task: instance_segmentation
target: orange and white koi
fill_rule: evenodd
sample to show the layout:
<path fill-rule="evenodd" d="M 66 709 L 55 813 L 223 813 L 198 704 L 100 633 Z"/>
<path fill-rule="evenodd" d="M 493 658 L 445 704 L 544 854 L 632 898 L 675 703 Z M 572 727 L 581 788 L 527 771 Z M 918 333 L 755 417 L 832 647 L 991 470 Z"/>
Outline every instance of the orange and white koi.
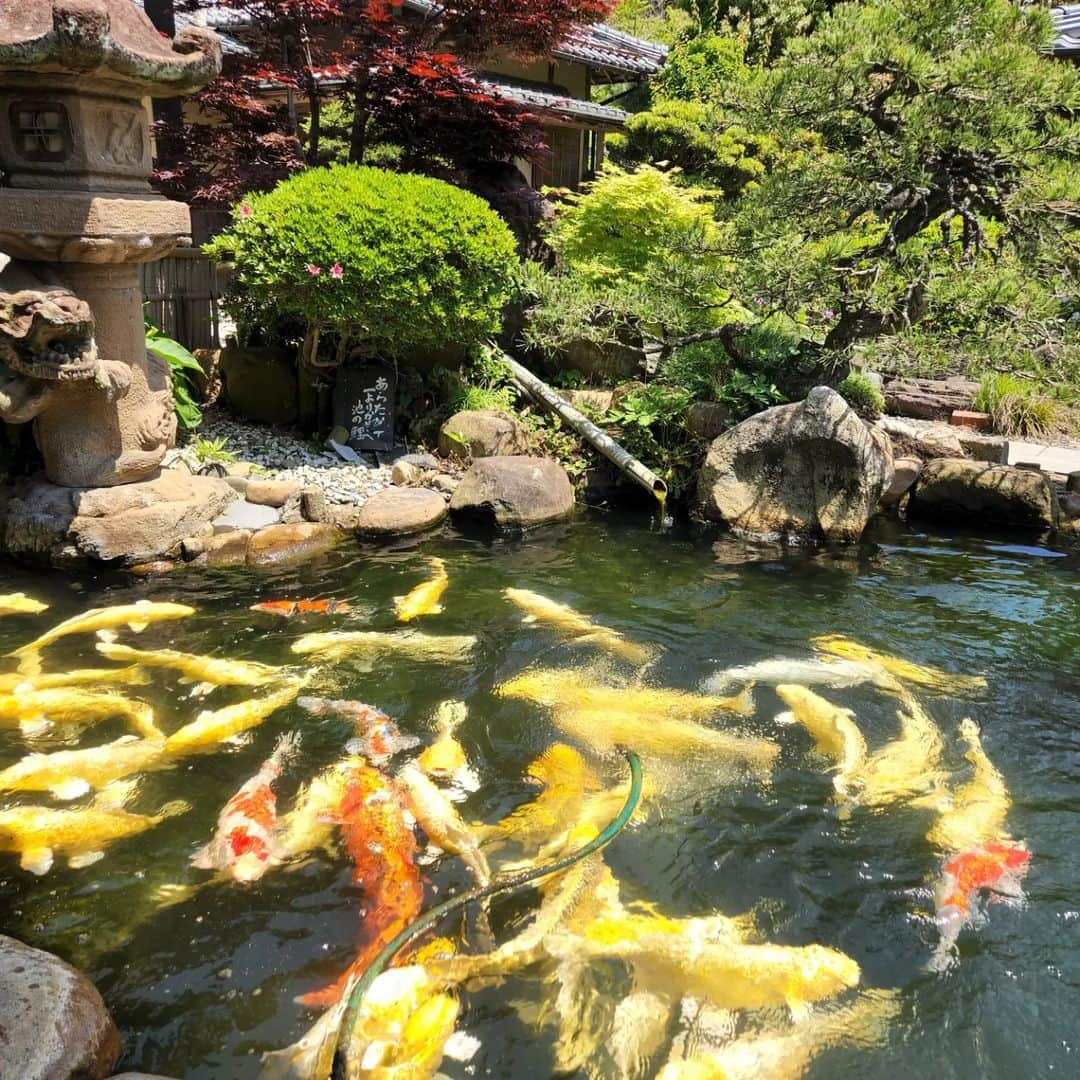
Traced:
<path fill-rule="evenodd" d="M 959 932 L 973 917 L 972 905 L 982 893 L 987 892 L 1001 896 L 1018 897 L 1022 895 L 1020 882 L 1029 870 L 1030 854 L 1022 844 L 1004 841 L 990 841 L 979 848 L 950 857 L 943 863 L 942 876 L 935 888 L 936 922 L 940 935 L 939 946 L 929 966 L 931 970 L 941 970 L 949 964 Z"/>
<path fill-rule="evenodd" d="M 297 733 L 289 733 L 280 737 L 273 752 L 260 768 L 225 805 L 219 817 L 214 837 L 191 858 L 191 865 L 199 869 L 216 870 L 240 882 L 250 882 L 258 879 L 271 867 L 283 861 L 274 847 L 274 833 L 277 823 L 275 794 L 272 787 L 289 758 L 295 755 L 300 744 Z"/>
<path fill-rule="evenodd" d="M 250 610 L 289 618 L 297 615 L 320 614 L 343 614 L 351 611 L 351 605 L 346 601 L 331 599 L 314 600 L 310 599 L 300 600 L 281 600 L 261 602 L 251 606 Z"/>
<path fill-rule="evenodd" d="M 320 717 L 335 716 L 353 722 L 355 736 L 347 745 L 348 752 L 365 757 L 378 767 L 384 766 L 398 753 L 416 747 L 421 742 L 418 738 L 402 733 L 393 719 L 376 708 L 356 700 L 332 699 L 305 696 L 297 699 L 297 705 L 313 716 Z"/>
<path fill-rule="evenodd" d="M 336 1003 L 354 976 L 364 971 L 385 945 L 418 916 L 422 908 L 424 892 L 416 860 L 418 845 L 411 825 L 407 818 L 402 795 L 394 780 L 367 763 L 357 763 L 352 768 L 343 796 L 334 816 L 341 829 L 346 848 L 354 864 L 353 883 L 362 888 L 364 898 L 362 939 L 355 962 L 329 987 L 303 995 L 299 1000 L 309 1007 L 328 1007 Z"/>

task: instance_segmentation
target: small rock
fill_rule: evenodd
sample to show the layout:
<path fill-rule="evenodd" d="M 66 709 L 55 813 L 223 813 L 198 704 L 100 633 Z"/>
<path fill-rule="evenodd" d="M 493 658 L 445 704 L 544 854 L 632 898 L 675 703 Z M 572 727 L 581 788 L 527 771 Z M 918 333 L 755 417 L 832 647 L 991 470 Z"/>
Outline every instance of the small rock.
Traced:
<path fill-rule="evenodd" d="M 394 485 L 405 487 L 415 484 L 422 477 L 423 470 L 411 463 L 400 459 L 392 466 L 391 480 Z"/>
<path fill-rule="evenodd" d="M 876 426 L 888 433 L 893 444 L 894 452 L 897 456 L 917 456 L 925 460 L 943 457 L 961 457 L 964 453 L 958 434 L 946 425 L 923 427 L 889 416 L 883 416 L 877 421 Z"/>
<path fill-rule="evenodd" d="M 326 522 L 343 531 L 355 531 L 358 527 L 362 507 L 355 504 L 335 504 L 327 507 Z"/>
<path fill-rule="evenodd" d="M 259 505 L 240 500 L 236 502 L 221 515 L 213 521 L 214 533 L 220 533 L 236 530 L 247 530 L 256 531 L 277 524 L 280 520 L 280 512 L 272 507 Z"/>
<path fill-rule="evenodd" d="M 1080 492 L 1080 471 L 1069 472 L 1066 481 L 1066 492 Z"/>
<path fill-rule="evenodd" d="M 731 408 L 719 402 L 694 402 L 686 412 L 685 426 L 688 433 L 698 439 L 711 441 L 720 435 L 731 426 L 733 417 Z"/>
<path fill-rule="evenodd" d="M 1063 516 L 1069 520 L 1080 519 L 1080 491 L 1068 491 L 1060 503 Z"/>
<path fill-rule="evenodd" d="M 264 565 L 296 561 L 320 555 L 334 547 L 341 537 L 337 529 L 326 523 L 301 522 L 293 524 L 278 524 L 269 526 L 254 534 L 251 538 L 247 554 L 248 565 Z"/>
<path fill-rule="evenodd" d="M 302 485 L 291 481 L 257 479 L 249 481 L 245 494 L 246 501 L 258 505 L 281 508 L 294 496 L 298 496 Z"/>
<path fill-rule="evenodd" d="M 978 431 L 989 430 L 992 426 L 992 418 L 989 414 L 977 411 L 956 409 L 952 412 L 949 418 L 949 423 L 953 426 L 969 428 Z"/>
<path fill-rule="evenodd" d="M 957 437 L 964 454 L 976 460 L 997 464 L 1007 464 L 1008 450 L 1008 440 L 1002 436 L 984 434 L 965 428 L 959 428 L 956 432 Z"/>
<path fill-rule="evenodd" d="M 428 453 L 411 453 L 402 455 L 395 460 L 395 463 L 403 463 L 414 466 L 422 471 L 438 469 L 440 464 L 439 460 L 435 455 Z"/>
<path fill-rule="evenodd" d="M 304 519 L 313 522 L 322 522 L 326 520 L 326 496 L 321 488 L 314 486 L 304 488 L 300 494 L 300 507 Z"/>
<path fill-rule="evenodd" d="M 0 934 L 0 1077 L 23 1080 L 99 1080 L 108 1076 L 120 1053 L 120 1035 L 98 991 L 82 973 L 50 954 L 30 947 Z"/>
<path fill-rule="evenodd" d="M 281 522 L 288 524 L 292 524 L 306 520 L 303 514 L 301 506 L 301 491 L 297 491 L 290 495 L 281 509 Z"/>
<path fill-rule="evenodd" d="M 880 505 L 888 507 L 897 504 L 916 482 L 922 468 L 922 462 L 920 458 L 906 457 L 894 458 L 893 478 L 889 488 L 881 498 Z"/>
<path fill-rule="evenodd" d="M 179 564 L 170 560 L 156 560 L 137 564 L 130 567 L 130 572 L 137 575 L 146 576 L 169 572 L 176 569 Z"/>
<path fill-rule="evenodd" d="M 197 557 L 196 562 L 200 565 L 222 566 L 241 565 L 246 563 L 250 543 L 253 533 L 248 530 L 235 530 L 213 537 L 207 542 L 204 552 Z"/>
<path fill-rule="evenodd" d="M 246 493 L 249 486 L 249 480 L 243 477 L 227 475 L 224 479 L 227 484 L 235 491 L 242 496 L 246 496 Z"/>
<path fill-rule="evenodd" d="M 200 536 L 193 536 L 184 539 L 181 543 L 181 557 L 186 561 L 192 561 L 200 555 L 204 553 L 207 547 L 207 538 Z"/>
<path fill-rule="evenodd" d="M 1014 463 L 1013 467 L 1017 469 L 1036 472 L 1042 472 L 1042 465 L 1038 462 L 1018 461 Z"/>
<path fill-rule="evenodd" d="M 243 461 L 236 461 L 228 464 L 226 470 L 226 476 L 239 479 L 246 479 L 250 478 L 253 466 L 251 462 Z"/>
<path fill-rule="evenodd" d="M 976 527 L 985 524 L 1044 529 L 1054 526 L 1056 506 L 1053 491 L 1045 476 L 1038 472 L 962 459 L 944 458 L 925 463 L 908 505 L 908 517 L 951 521 Z"/>
<path fill-rule="evenodd" d="M 954 409 L 968 410 L 979 388 L 978 383 L 958 377 L 952 377 L 942 380 L 923 379 L 895 380 L 883 387 L 887 410 L 892 414 L 929 420 L 947 420 Z"/>
<path fill-rule="evenodd" d="M 445 500 L 438 493 L 425 488 L 388 488 L 374 495 L 365 503 L 358 516 L 357 531 L 370 537 L 385 537 L 415 534 L 438 525 L 446 516 Z"/>
<path fill-rule="evenodd" d="M 515 417 L 508 413 L 493 409 L 462 411 L 449 418 L 441 427 L 439 437 L 439 451 L 443 456 L 463 460 L 467 458 L 475 459 L 496 456 L 509 456 L 527 453 L 529 446 L 528 429 Z"/>
<path fill-rule="evenodd" d="M 462 478 L 440 473 L 435 473 L 428 478 L 426 482 L 428 487 L 445 494 L 451 495 L 455 492 L 461 481 Z"/>
<path fill-rule="evenodd" d="M 555 460 L 520 456 L 486 458 L 476 461 L 465 474 L 451 499 L 450 510 L 456 515 L 466 518 L 478 519 L 500 528 L 520 529 L 569 518 L 574 509 L 574 492 L 565 470 Z"/>
<path fill-rule="evenodd" d="M 608 389 L 580 389 L 576 390 L 559 390 L 558 393 L 573 407 L 581 411 L 603 414 L 611 410 L 613 404 L 614 392 Z"/>

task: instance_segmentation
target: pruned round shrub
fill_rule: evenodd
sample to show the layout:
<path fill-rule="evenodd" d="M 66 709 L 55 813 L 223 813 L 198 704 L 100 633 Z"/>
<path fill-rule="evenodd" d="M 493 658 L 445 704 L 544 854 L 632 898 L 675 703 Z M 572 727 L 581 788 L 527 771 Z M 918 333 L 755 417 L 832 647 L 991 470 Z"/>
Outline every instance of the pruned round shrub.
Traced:
<path fill-rule="evenodd" d="M 882 391 L 869 377 L 860 372 L 851 372 L 836 386 L 836 390 L 859 416 L 865 419 L 874 420 L 881 416 L 885 409 L 885 400 Z"/>
<path fill-rule="evenodd" d="M 358 166 L 337 166 L 305 170 L 264 194 L 252 194 L 234 208 L 231 227 L 207 246 L 211 256 L 232 263 L 235 271 L 225 305 L 241 327 L 271 331 L 274 327 L 299 323 L 307 328 L 309 345 L 314 353 L 321 334 L 331 334 L 338 358 L 357 348 L 367 355 L 394 358 L 419 351 L 469 347 L 497 332 L 516 266 L 515 242 L 508 228 L 482 199 L 437 179 Z"/>

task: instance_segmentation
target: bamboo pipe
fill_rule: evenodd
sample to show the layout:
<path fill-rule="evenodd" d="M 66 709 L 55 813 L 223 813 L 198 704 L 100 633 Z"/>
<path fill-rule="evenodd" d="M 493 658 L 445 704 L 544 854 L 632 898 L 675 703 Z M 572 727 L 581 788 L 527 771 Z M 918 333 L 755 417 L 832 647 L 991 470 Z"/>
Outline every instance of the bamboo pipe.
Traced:
<path fill-rule="evenodd" d="M 666 483 L 645 466 L 608 435 L 567 402 L 555 391 L 512 357 L 503 351 L 501 358 L 519 385 L 531 396 L 554 412 L 595 449 L 610 461 L 625 475 L 632 479 L 652 494 L 660 504 L 662 515 L 668 492 Z"/>

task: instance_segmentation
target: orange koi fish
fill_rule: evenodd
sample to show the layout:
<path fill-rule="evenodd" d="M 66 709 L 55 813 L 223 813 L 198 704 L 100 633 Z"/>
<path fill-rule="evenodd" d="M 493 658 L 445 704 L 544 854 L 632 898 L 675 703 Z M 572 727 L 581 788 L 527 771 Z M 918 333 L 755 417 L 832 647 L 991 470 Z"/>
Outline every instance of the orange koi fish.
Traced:
<path fill-rule="evenodd" d="M 347 744 L 348 753 L 362 755 L 379 768 L 384 767 L 396 753 L 419 746 L 420 740 L 414 736 L 402 734 L 394 720 L 376 708 L 356 700 L 336 700 L 314 697 L 299 697 L 296 703 L 311 715 L 318 717 L 335 716 L 353 722 L 355 738 Z"/>
<path fill-rule="evenodd" d="M 415 835 L 406 817 L 404 800 L 395 782 L 379 770 L 365 763 L 354 765 L 336 815 L 347 850 L 354 863 L 353 883 L 363 889 L 364 905 L 361 910 L 363 933 L 356 960 L 332 985 L 298 998 L 302 1004 L 315 1008 L 328 1008 L 337 1002 L 350 982 L 361 975 L 385 946 L 420 914 L 423 902 L 423 888 L 416 862 L 418 847 Z"/>
<path fill-rule="evenodd" d="M 989 841 L 980 847 L 949 857 L 942 866 L 942 877 L 935 888 L 936 920 L 941 936 L 940 945 L 930 968 L 936 970 L 946 965 L 960 931 L 972 916 L 972 904 L 984 890 L 1007 896 L 1021 896 L 1020 882 L 1029 869 L 1030 853 L 1022 844 L 998 841 Z"/>
<path fill-rule="evenodd" d="M 281 864 L 273 842 L 273 834 L 277 824 L 276 799 L 272 786 L 286 763 L 299 749 L 299 735 L 290 732 L 279 739 L 272 754 L 258 770 L 225 805 L 220 815 L 214 837 L 191 858 L 191 865 L 199 869 L 217 870 L 239 882 L 249 882 L 259 879 L 271 866 Z"/>
<path fill-rule="evenodd" d="M 296 601 L 282 600 L 261 602 L 251 606 L 250 610 L 277 615 L 288 618 L 296 615 L 319 614 L 338 614 L 350 612 L 351 608 L 348 602 L 331 599 L 317 600 L 305 599 Z"/>

